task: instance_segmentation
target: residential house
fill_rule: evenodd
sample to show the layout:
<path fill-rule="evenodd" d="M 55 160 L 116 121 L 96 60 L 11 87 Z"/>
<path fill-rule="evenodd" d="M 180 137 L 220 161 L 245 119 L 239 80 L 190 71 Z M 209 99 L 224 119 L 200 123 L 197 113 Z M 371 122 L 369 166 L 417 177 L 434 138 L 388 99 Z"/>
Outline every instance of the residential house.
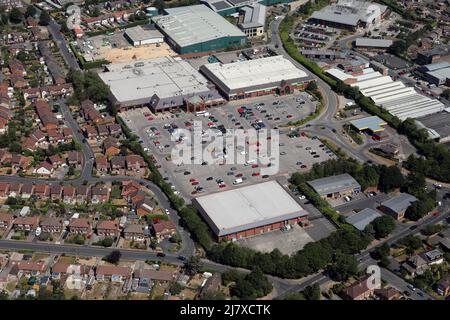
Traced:
<path fill-rule="evenodd" d="M 374 292 L 375 289 L 379 289 L 380 288 L 380 284 L 375 282 L 370 285 L 369 286 L 370 277 L 365 277 L 362 280 L 357 282 L 344 290 L 342 293 L 343 298 L 347 300 L 364 300 L 368 299 L 373 296 Z"/>
<path fill-rule="evenodd" d="M 111 157 L 120 153 L 119 142 L 115 138 L 108 136 L 103 142 L 103 153 L 109 157 Z"/>
<path fill-rule="evenodd" d="M 109 164 L 108 166 L 108 161 L 106 156 L 100 156 L 96 158 L 96 162 L 95 165 L 98 173 L 102 175 L 106 174 L 108 172 Z"/>
<path fill-rule="evenodd" d="M 140 201 L 136 203 L 136 213 L 140 216 L 145 216 L 152 213 L 154 208 L 153 206 L 154 204 L 150 197 L 144 196 L 143 200 Z M 133 200 L 131 201 L 135 201 L 135 197 L 136 198 L 139 196 L 137 195 L 131 199 Z"/>
<path fill-rule="evenodd" d="M 388 287 L 388 288 L 375 289 L 374 294 L 380 298 L 380 300 L 399 300 L 402 295 L 398 290 L 392 287 Z"/>
<path fill-rule="evenodd" d="M 127 155 L 125 158 L 126 162 L 126 166 L 127 170 L 129 170 L 134 171 L 139 173 L 144 167 L 145 169 L 145 162 L 143 158 L 139 155 L 131 154 L 133 155 Z"/>
<path fill-rule="evenodd" d="M 45 176 L 49 176 L 54 172 L 54 168 L 53 167 L 49 162 L 44 161 L 34 168 L 33 173 L 38 175 Z"/>
<path fill-rule="evenodd" d="M 429 267 L 426 260 L 425 260 L 423 256 L 418 254 L 419 255 L 414 255 L 401 265 L 402 268 L 407 271 L 407 273 L 413 277 L 423 274 Z"/>
<path fill-rule="evenodd" d="M 102 124 L 97 126 L 97 132 L 99 137 L 103 138 L 108 136 L 109 135 L 109 131 L 106 125 L 105 125 Z"/>
<path fill-rule="evenodd" d="M 107 237 L 116 238 L 119 234 L 119 225 L 117 221 L 103 220 L 102 220 L 97 223 L 96 227 L 97 235 L 103 237 Z"/>
<path fill-rule="evenodd" d="M 153 230 L 156 237 L 159 240 L 165 239 L 170 237 L 176 233 L 176 227 L 175 223 L 171 220 L 166 220 L 168 221 L 160 221 L 156 223 L 153 224 Z"/>
<path fill-rule="evenodd" d="M 93 126 L 89 125 L 85 125 L 84 128 L 84 134 L 88 139 L 92 139 L 96 137 L 97 137 L 97 132 L 95 128 Z"/>
<path fill-rule="evenodd" d="M 13 215 L 4 213 L 0 213 L 0 229 L 5 229 L 9 228 L 9 226 L 13 223 L 14 217 L 13 219 Z"/>
<path fill-rule="evenodd" d="M 13 268 L 17 268 L 17 270 L 19 274 L 23 274 L 35 276 L 46 273 L 45 272 L 46 268 L 45 264 L 41 262 L 23 261 L 12 261 L 12 264 Z"/>
<path fill-rule="evenodd" d="M 42 99 L 40 99 L 35 102 L 35 108 L 42 125 L 46 130 L 50 129 L 54 129 L 58 127 L 59 123 L 56 117 L 53 113 L 47 101 Z"/>
<path fill-rule="evenodd" d="M 81 104 L 81 114 L 85 119 L 86 121 L 90 121 L 95 124 L 99 124 L 103 121 L 103 117 L 101 115 L 95 108 L 95 104 L 90 100 L 84 100 Z"/>
<path fill-rule="evenodd" d="M 47 184 L 41 183 L 39 183 L 35 185 L 34 192 L 34 196 L 38 199 L 47 199 L 50 195 L 50 188 Z"/>
<path fill-rule="evenodd" d="M 82 218 L 79 218 L 75 219 L 71 219 L 68 226 L 69 232 L 71 234 L 87 234 L 91 232 L 92 230 L 92 226 L 91 222 L 87 219 Z"/>
<path fill-rule="evenodd" d="M 438 283 L 436 287 L 436 290 L 439 295 L 446 297 L 450 295 L 450 275 L 447 275 L 441 279 Z"/>
<path fill-rule="evenodd" d="M 70 151 L 68 153 L 67 162 L 70 166 L 71 165 L 75 166 L 81 164 L 83 159 L 83 154 L 79 151 Z"/>
<path fill-rule="evenodd" d="M 87 202 L 89 195 L 89 189 L 88 187 L 83 185 L 80 185 L 76 187 L 76 203 L 83 203 Z"/>
<path fill-rule="evenodd" d="M 122 133 L 122 129 L 120 124 L 115 123 L 107 126 L 109 131 L 110 135 L 117 135 Z"/>
<path fill-rule="evenodd" d="M 222 282 L 221 276 L 220 273 L 215 273 L 207 279 L 203 287 L 200 289 L 199 298 L 202 299 L 209 293 L 213 293 L 218 291 Z"/>
<path fill-rule="evenodd" d="M 39 217 L 37 216 L 25 217 L 21 217 L 19 216 L 14 220 L 13 225 L 14 229 L 20 231 L 27 231 L 31 232 L 35 230 L 38 226 L 39 222 Z"/>
<path fill-rule="evenodd" d="M 136 194 L 141 188 L 140 184 L 134 181 L 130 180 L 128 181 L 123 181 L 122 184 L 122 189 L 121 196 L 129 201 L 132 196 L 136 195 Z"/>
<path fill-rule="evenodd" d="M 49 161 L 53 167 L 53 168 L 57 168 L 61 166 L 64 162 L 62 158 L 57 154 L 56 154 L 49 157 Z"/>
<path fill-rule="evenodd" d="M 24 183 L 22 187 L 21 194 L 21 198 L 25 199 L 29 199 L 33 194 L 34 186 L 32 183 Z"/>
<path fill-rule="evenodd" d="M 8 197 L 8 194 L 9 184 L 5 182 L 0 182 L 0 198 L 4 199 Z"/>
<path fill-rule="evenodd" d="M 95 204 L 105 202 L 109 200 L 110 192 L 109 187 L 99 185 L 97 186 L 92 187 L 91 192 L 91 202 Z"/>
<path fill-rule="evenodd" d="M 52 217 L 48 217 L 41 221 L 40 225 L 42 229 L 42 232 L 49 233 L 61 233 L 63 230 L 63 219 L 61 218 Z"/>
<path fill-rule="evenodd" d="M 10 183 L 9 185 L 8 192 L 8 196 L 11 197 L 16 197 L 20 196 L 21 188 L 22 188 L 22 184 L 18 183 Z"/>
<path fill-rule="evenodd" d="M 124 172 L 126 164 L 125 157 L 123 156 L 113 156 L 111 159 L 110 164 L 111 162 L 111 174 L 124 174 Z"/>
<path fill-rule="evenodd" d="M 75 204 L 76 202 L 76 188 L 70 185 L 65 185 L 63 188 L 63 199 L 64 203 L 71 204 Z"/>
<path fill-rule="evenodd" d="M 176 273 L 169 271 L 165 271 L 155 270 L 147 268 L 142 268 L 144 269 L 139 269 L 135 271 L 133 277 L 136 279 L 147 279 L 150 281 L 156 281 L 164 283 L 172 282 L 176 277 Z"/>
<path fill-rule="evenodd" d="M 125 239 L 131 241 L 136 241 L 140 242 L 145 241 L 145 239 L 144 226 L 139 224 L 130 224 L 126 225 L 123 232 L 124 236 Z"/>
<path fill-rule="evenodd" d="M 60 200 L 62 199 L 62 195 L 63 189 L 61 185 L 57 184 L 52 184 L 50 188 L 50 195 L 52 200 Z"/>
<path fill-rule="evenodd" d="M 96 279 L 100 281 L 108 281 L 122 283 L 126 280 L 130 278 L 132 273 L 132 269 L 127 267 L 100 265 L 102 266 L 97 266 L 96 271 Z"/>

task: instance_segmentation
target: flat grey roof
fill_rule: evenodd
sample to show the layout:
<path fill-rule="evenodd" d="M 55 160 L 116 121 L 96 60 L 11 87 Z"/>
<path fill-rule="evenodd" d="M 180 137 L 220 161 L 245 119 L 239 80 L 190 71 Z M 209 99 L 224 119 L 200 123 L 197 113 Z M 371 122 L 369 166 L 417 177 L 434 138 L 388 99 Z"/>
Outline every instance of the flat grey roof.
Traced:
<path fill-rule="evenodd" d="M 377 218 L 383 216 L 379 212 L 373 209 L 369 208 L 365 208 L 359 212 L 352 215 L 346 218 L 346 222 L 352 225 L 356 228 L 361 231 L 363 231 L 367 225 Z"/>
<path fill-rule="evenodd" d="M 381 203 L 381 205 L 385 207 L 390 209 L 395 212 L 398 213 L 404 212 L 411 204 L 413 202 L 418 200 L 417 198 L 407 193 L 401 193 L 401 194 L 394 197 Z"/>
<path fill-rule="evenodd" d="M 242 7 L 240 10 L 244 11 L 244 19 L 242 23 L 241 22 L 239 26 L 244 29 L 249 28 L 264 27 L 265 25 L 266 17 L 266 13 L 267 7 L 258 3 L 255 3 L 255 4 Z"/>
<path fill-rule="evenodd" d="M 165 9 L 168 15 L 154 17 L 153 20 L 159 27 L 166 34 L 181 47 L 184 47 L 226 37 L 245 37 L 244 33 L 221 16 L 209 8 L 205 4 Z"/>
<path fill-rule="evenodd" d="M 284 80 L 290 83 L 295 82 L 300 82 L 309 79 L 307 74 L 282 56 L 273 56 L 259 59 L 241 61 L 237 61 L 232 63 L 224 64 L 220 63 L 221 62 L 206 64 L 199 69 L 219 87 L 226 92 L 234 92 L 238 90 L 253 88 L 257 90 L 263 87 L 276 87 Z"/>
<path fill-rule="evenodd" d="M 450 113 L 446 112 L 442 112 L 438 113 L 423 117 L 418 119 L 426 128 L 432 129 L 436 131 L 442 138 L 449 137 L 450 135 Z"/>
<path fill-rule="evenodd" d="M 195 198 L 193 201 L 197 203 L 203 216 L 215 233 L 219 236 L 230 234 L 258 227 L 277 222 L 308 215 L 307 211 L 276 181 L 270 181 L 216 193 Z"/>
<path fill-rule="evenodd" d="M 393 41 L 392 40 L 384 39 L 361 38 L 357 38 L 355 41 L 355 45 L 358 46 L 371 47 L 386 48 L 390 47 L 393 43 Z"/>
<path fill-rule="evenodd" d="M 131 28 L 126 29 L 125 33 L 131 40 L 135 42 L 142 41 L 150 39 L 159 38 L 163 38 L 163 35 L 157 30 L 144 29 L 140 26 L 136 26 Z"/>
<path fill-rule="evenodd" d="M 187 62 L 180 59 L 175 59 L 172 57 L 166 56 L 159 58 L 126 63 L 112 64 L 107 66 L 109 72 L 98 73 L 100 77 L 110 88 L 111 92 L 119 103 L 124 103 L 142 100 L 142 99 L 150 101 L 151 97 L 156 94 L 161 99 L 208 92 L 211 90 L 207 87 L 207 80 Z"/>
<path fill-rule="evenodd" d="M 383 130 L 383 126 L 387 124 L 386 122 L 377 116 L 370 116 L 372 117 L 367 117 L 350 121 L 351 124 L 360 130 L 364 130 L 369 129 L 374 132 L 380 131 Z"/>
<path fill-rule="evenodd" d="M 360 188 L 360 184 L 350 175 L 346 173 L 342 174 L 336 175 L 318 179 L 306 182 L 320 195 L 326 195 L 332 193 L 339 192 L 350 189 Z"/>

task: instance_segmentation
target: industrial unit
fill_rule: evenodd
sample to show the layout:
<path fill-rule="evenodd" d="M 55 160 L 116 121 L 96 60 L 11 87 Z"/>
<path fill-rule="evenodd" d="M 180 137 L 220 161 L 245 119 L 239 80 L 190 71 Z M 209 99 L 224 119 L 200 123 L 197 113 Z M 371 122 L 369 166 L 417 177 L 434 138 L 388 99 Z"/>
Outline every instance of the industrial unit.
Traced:
<path fill-rule="evenodd" d="M 256 3 L 261 4 L 266 6 L 270 6 L 280 4 L 286 4 L 291 2 L 294 0 L 235 0 L 201 0 L 201 2 L 208 6 L 212 10 L 223 16 L 230 15 L 238 12 L 241 7 L 248 5 L 252 5 Z"/>
<path fill-rule="evenodd" d="M 366 227 L 368 225 L 374 220 L 377 218 L 383 216 L 379 212 L 373 209 L 369 208 L 366 208 L 362 210 L 349 216 L 345 219 L 347 223 L 352 225 L 357 229 L 361 231 L 363 231 Z"/>
<path fill-rule="evenodd" d="M 304 225 L 308 225 L 308 212 L 275 180 L 266 182 L 194 198 L 193 202 L 216 236 L 218 240 L 232 240 L 256 235 L 279 229 L 289 224 L 292 225 L 298 223 Z"/>
<path fill-rule="evenodd" d="M 402 121 L 408 118 L 417 118 L 444 110 L 445 105 L 438 100 L 430 98 L 419 93 L 412 87 L 408 87 L 401 81 L 394 81 L 390 76 L 384 75 L 376 71 L 371 68 L 367 68 L 363 70 L 362 74 L 354 76 L 336 68 L 332 68 L 325 72 L 337 80 L 340 80 L 354 87 L 358 87 L 361 93 L 365 96 L 371 98 L 373 102 L 386 110 L 393 115 L 398 117 Z"/>
<path fill-rule="evenodd" d="M 267 7 L 263 5 L 257 3 L 252 5 L 247 5 L 240 8 L 240 13 L 238 27 L 250 38 L 263 36 L 265 31 L 266 17 Z"/>
<path fill-rule="evenodd" d="M 375 133 L 384 131 L 384 126 L 388 124 L 383 120 L 377 116 L 369 116 L 371 117 L 367 117 L 350 121 L 350 124 L 354 127 L 359 131 L 361 132 L 365 131 L 369 131 L 369 133 Z"/>
<path fill-rule="evenodd" d="M 126 29 L 124 35 L 127 40 L 134 46 L 138 46 L 142 45 L 160 43 L 164 42 L 164 37 L 158 30 L 144 29 L 140 26 L 136 26 L 131 28 Z"/>
<path fill-rule="evenodd" d="M 408 207 L 414 202 L 418 200 L 417 198 L 407 193 L 402 193 L 394 197 L 381 203 L 380 210 L 398 220 L 402 219 Z"/>
<path fill-rule="evenodd" d="M 217 63 L 206 64 L 200 67 L 200 71 L 210 80 L 211 80 L 227 99 L 232 100 L 277 93 L 281 95 L 292 93 L 294 89 L 303 89 L 312 78 L 303 71 L 294 66 L 290 61 L 281 56 L 272 56 L 253 60 L 239 61 L 227 64 Z"/>
<path fill-rule="evenodd" d="M 351 196 L 357 194 L 361 192 L 361 186 L 350 174 L 344 173 L 346 174 L 335 175 L 306 182 L 324 199 L 334 199 L 347 196 Z"/>
<path fill-rule="evenodd" d="M 166 37 L 167 42 L 179 53 L 184 54 L 198 52 L 205 52 L 223 49 L 232 46 L 239 46 L 245 44 L 246 38 L 244 33 L 221 16 L 213 11 L 205 5 L 188 6 L 173 8 L 164 10 L 167 15 L 157 16 L 152 18 L 158 28 Z"/>
<path fill-rule="evenodd" d="M 359 28 L 367 29 L 371 28 L 380 22 L 385 15 L 389 12 L 387 6 L 371 2 L 356 0 L 340 0 L 335 4 L 329 5 L 321 10 L 313 12 L 309 20 L 310 22 L 322 24 L 327 26 L 355 31 Z"/>
<path fill-rule="evenodd" d="M 417 71 L 422 74 L 423 79 L 429 83 L 437 86 L 444 85 L 450 85 L 450 63 L 446 61 L 436 63 L 425 65 L 418 68 Z"/>
<path fill-rule="evenodd" d="M 382 39 L 362 38 L 357 38 L 355 41 L 355 47 L 359 49 L 381 49 L 385 50 L 389 48 L 393 43 L 393 41 L 388 39 Z"/>
<path fill-rule="evenodd" d="M 201 74 L 185 61 L 167 56 L 161 58 L 145 60 L 130 63 L 112 64 L 107 66 L 107 72 L 99 73 L 100 78 L 110 87 L 112 103 L 121 108 L 125 108 L 140 105 L 149 105 L 153 111 L 159 111 L 182 107 L 191 111 L 204 109 L 207 106 L 211 106 L 220 104 L 226 101 L 214 90 L 208 86 L 207 81 Z"/>

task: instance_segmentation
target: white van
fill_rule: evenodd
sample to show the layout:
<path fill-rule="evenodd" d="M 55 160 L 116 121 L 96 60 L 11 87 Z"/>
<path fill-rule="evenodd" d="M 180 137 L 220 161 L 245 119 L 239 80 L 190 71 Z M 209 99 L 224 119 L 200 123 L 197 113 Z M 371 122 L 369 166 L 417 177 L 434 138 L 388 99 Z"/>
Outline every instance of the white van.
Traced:
<path fill-rule="evenodd" d="M 244 165 L 247 166 L 251 165 L 252 164 L 256 163 L 256 160 L 253 159 L 251 160 L 246 161 Z"/>
<path fill-rule="evenodd" d="M 242 178 L 238 178 L 234 180 L 233 185 L 237 185 L 242 183 L 243 182 Z"/>

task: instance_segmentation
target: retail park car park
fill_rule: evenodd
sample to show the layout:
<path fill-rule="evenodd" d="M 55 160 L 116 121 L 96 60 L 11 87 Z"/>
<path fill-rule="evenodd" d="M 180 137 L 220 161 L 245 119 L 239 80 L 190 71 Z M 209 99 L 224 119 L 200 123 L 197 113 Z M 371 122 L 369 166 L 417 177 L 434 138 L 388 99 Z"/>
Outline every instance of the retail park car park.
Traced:
<path fill-rule="evenodd" d="M 334 157 L 333 153 L 317 139 L 312 139 L 303 134 L 289 136 L 290 130 L 280 126 L 290 121 L 295 121 L 305 117 L 315 110 L 315 102 L 305 91 L 298 94 L 287 96 L 277 96 L 273 95 L 248 100 L 232 102 L 221 108 L 211 109 L 206 112 L 191 113 L 179 112 L 175 114 L 167 113 L 154 114 L 146 108 L 125 111 L 120 114 L 130 128 L 140 137 L 143 147 L 151 153 L 161 165 L 160 171 L 172 184 L 178 190 L 187 198 L 198 195 L 236 187 L 242 184 L 250 184 L 299 171 L 309 170 L 314 163 L 321 162 Z M 173 148 L 185 138 L 177 135 L 178 129 L 194 130 L 194 124 L 201 125 L 203 131 L 210 129 L 217 129 L 225 133 L 227 129 L 255 130 L 268 129 L 278 129 L 280 133 L 279 140 L 279 154 L 269 156 L 279 158 L 279 172 L 274 176 L 270 176 L 261 172 L 262 164 L 250 158 L 246 164 L 211 164 L 199 159 L 191 158 L 195 164 L 175 165 L 170 156 Z M 218 154 L 226 157 L 228 145 Z M 243 155 L 249 152 L 241 149 L 235 152 Z M 205 148 L 208 144 L 203 139 Z M 271 135 L 266 138 L 271 141 Z"/>

